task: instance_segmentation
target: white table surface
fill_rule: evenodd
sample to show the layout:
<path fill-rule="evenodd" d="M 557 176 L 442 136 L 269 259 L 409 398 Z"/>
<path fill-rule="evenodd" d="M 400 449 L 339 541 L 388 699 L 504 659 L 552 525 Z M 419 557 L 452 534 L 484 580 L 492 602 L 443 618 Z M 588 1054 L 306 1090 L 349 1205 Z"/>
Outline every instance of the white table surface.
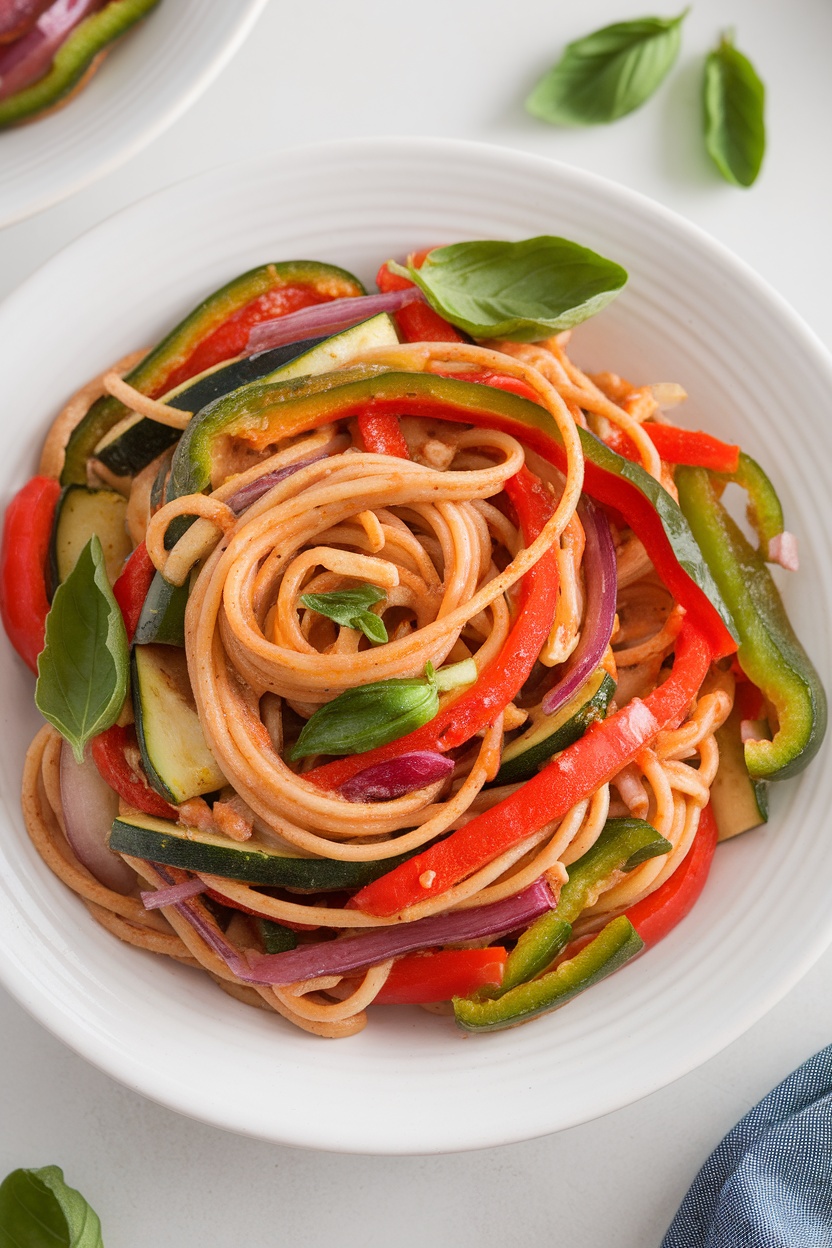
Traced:
<path fill-rule="evenodd" d="M 820 0 L 698 0 L 685 23 L 683 52 L 670 80 L 644 110 L 610 127 L 571 131 L 551 129 L 523 114 L 523 96 L 568 40 L 605 23 L 640 15 L 651 7 L 631 0 L 585 0 L 573 6 L 542 0 L 423 0 L 418 6 L 379 0 L 306 0 L 298 6 L 272 0 L 248 44 L 191 111 L 150 147 L 120 170 L 62 205 L 0 233 L 0 296 L 5 295 L 54 252 L 110 213 L 173 181 L 218 164 L 315 140 L 366 135 L 415 134 L 462 137 L 508 145 L 574 163 L 638 189 L 698 223 L 749 262 L 794 305 L 827 346 L 832 346 L 829 124 L 832 119 L 832 5 Z M 376 1158 L 306 1152 L 239 1138 L 177 1116 L 114 1083 L 56 1041 L 0 990 L 0 1177 L 14 1167 L 57 1163 L 99 1210 L 107 1248 L 227 1244 L 406 1248 L 568 1244 L 577 1248 L 653 1248 L 700 1164 L 728 1128 L 793 1067 L 832 1039 L 832 956 L 830 951 L 788 997 L 739 1041 L 688 1077 L 625 1110 L 564 1133 L 523 1144 L 446 1157 Z M 767 81 L 769 149 L 762 177 L 749 192 L 727 186 L 711 167 L 699 137 L 702 57 L 728 25 Z"/>

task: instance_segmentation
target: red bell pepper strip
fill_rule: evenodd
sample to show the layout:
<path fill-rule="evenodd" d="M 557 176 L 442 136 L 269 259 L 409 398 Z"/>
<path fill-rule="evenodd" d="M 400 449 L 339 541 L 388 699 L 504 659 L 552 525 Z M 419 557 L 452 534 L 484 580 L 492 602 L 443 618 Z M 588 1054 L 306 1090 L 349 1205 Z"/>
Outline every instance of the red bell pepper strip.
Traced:
<path fill-rule="evenodd" d="M 740 446 L 728 444 L 704 431 L 690 430 L 676 426 L 645 422 L 641 427 L 647 433 L 663 460 L 669 463 L 707 468 L 721 473 L 735 473 L 739 465 Z M 605 440 L 619 454 L 635 462 L 641 461 L 638 450 L 623 430 L 615 428 Z"/>
<path fill-rule="evenodd" d="M 376 283 L 380 293 L 387 293 L 407 289 L 415 285 L 411 280 L 393 272 L 389 269 L 387 260 L 380 267 L 376 276 Z M 430 248 L 411 254 L 408 259 L 412 266 L 419 269 L 432 249 Z"/>
<path fill-rule="evenodd" d="M 390 413 L 384 413 L 370 410 L 358 415 L 358 426 L 364 449 L 368 452 L 407 459 L 411 458 L 408 447 L 400 427 L 398 417 Z"/>
<path fill-rule="evenodd" d="M 156 570 L 147 552 L 145 543 L 141 542 L 130 555 L 120 575 L 113 585 L 113 592 L 122 613 L 129 643 L 131 643 L 137 627 L 145 600 Z"/>
<path fill-rule="evenodd" d="M 373 1004 L 423 1004 L 450 1000 L 456 996 L 467 996 L 487 986 L 499 986 L 502 981 L 508 951 L 503 946 L 472 949 L 446 949 L 423 954 L 405 955 L 394 962 L 384 986 L 373 1000 Z"/>
<path fill-rule="evenodd" d="M 557 756 L 519 790 L 447 837 L 358 891 L 348 905 L 379 917 L 393 915 L 424 899 L 440 895 L 550 821 L 563 817 L 573 805 L 592 794 L 639 754 L 661 730 L 678 725 L 702 683 L 712 660 L 712 650 L 703 636 L 686 620 L 678 636 L 673 670 L 669 678 L 643 700 L 635 698 L 608 718 L 590 726 L 584 736 Z"/>
<path fill-rule="evenodd" d="M 135 729 L 132 725 L 123 727 L 116 725 L 92 739 L 91 753 L 99 772 L 108 785 L 131 806 L 155 817 L 178 820 L 178 811 L 151 788 L 140 768 L 138 746 Z M 128 760 L 128 750 L 132 758 Z"/>
<path fill-rule="evenodd" d="M 549 550 L 522 579 L 518 615 L 499 654 L 482 670 L 473 686 L 442 708 L 435 718 L 421 728 L 385 745 L 358 755 L 351 755 L 314 769 L 304 775 L 304 779 L 324 789 L 335 790 L 360 771 L 413 750 L 448 750 L 462 744 L 491 722 L 516 695 L 526 680 L 548 635 L 554 616 L 559 578 L 556 554 Z M 553 497 L 526 467 L 506 482 L 505 489 L 517 512 L 525 540 L 528 544 L 537 537 L 554 510 Z"/>
<path fill-rule="evenodd" d="M 0 551 L 0 612 L 6 632 L 16 651 L 33 672 L 37 673 L 37 659 L 45 644 L 45 623 L 50 607 L 47 589 L 46 571 L 55 511 L 61 491 L 60 483 L 52 478 L 37 475 L 17 493 L 7 508 Z"/>
<path fill-rule="evenodd" d="M 317 291 L 310 285 L 298 283 L 277 287 L 262 294 L 231 315 L 197 345 L 187 359 L 165 377 L 163 383 L 155 389 L 154 398 L 171 390 L 217 364 L 241 354 L 245 350 L 251 328 L 262 322 L 280 317 L 307 307 L 327 302 L 329 297 Z"/>
<path fill-rule="evenodd" d="M 426 303 L 420 301 L 410 303 L 401 308 L 394 315 L 405 342 L 459 342 L 470 341 L 463 334 Z"/>
<path fill-rule="evenodd" d="M 710 803 L 701 810 L 699 825 L 693 844 L 681 865 L 658 889 L 624 912 L 647 947 L 659 941 L 689 913 L 702 891 L 710 870 L 718 839 L 718 830 Z"/>

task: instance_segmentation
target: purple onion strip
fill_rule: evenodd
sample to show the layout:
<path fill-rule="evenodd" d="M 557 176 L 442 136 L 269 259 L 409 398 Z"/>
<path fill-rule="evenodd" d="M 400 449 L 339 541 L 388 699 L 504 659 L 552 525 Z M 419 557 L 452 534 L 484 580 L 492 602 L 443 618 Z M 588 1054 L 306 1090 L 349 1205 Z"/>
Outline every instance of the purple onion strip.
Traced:
<path fill-rule="evenodd" d="M 424 750 L 409 752 L 400 756 L 369 767 L 358 773 L 341 786 L 339 793 L 350 802 L 365 802 L 391 800 L 446 778 L 455 769 L 453 760 L 435 751 Z"/>
<path fill-rule="evenodd" d="M 523 927 L 553 907 L 555 899 L 546 881 L 541 878 L 520 894 L 482 906 L 435 915 L 408 923 L 399 923 L 362 932 L 345 939 L 302 945 L 293 950 L 278 954 L 249 954 L 247 981 L 280 986 L 328 975 L 342 975 L 403 954 L 426 948 L 494 936 Z"/>
<path fill-rule="evenodd" d="M 177 903 L 186 900 L 203 892 L 206 887 L 199 878 L 194 878 L 179 884 L 174 884 L 164 888 L 154 890 L 142 891 L 140 894 L 145 910 L 152 910 Z"/>
<path fill-rule="evenodd" d="M 571 658 L 569 669 L 559 682 L 552 687 L 543 699 L 543 712 L 551 715 L 561 708 L 587 680 L 600 664 L 611 638 L 615 618 L 617 594 L 617 569 L 614 543 L 607 518 L 589 499 L 583 498 L 577 509 L 585 530 L 586 540 L 584 563 L 586 590 L 584 625 L 579 642 Z"/>
<path fill-rule="evenodd" d="M 404 290 L 375 295 L 341 298 L 310 306 L 284 316 L 257 324 L 251 329 L 245 353 L 249 355 L 310 337 L 314 333 L 335 333 L 381 312 L 392 312 L 412 302 L 424 299 L 416 286 Z"/>
<path fill-rule="evenodd" d="M 251 481 L 242 487 L 227 500 L 227 504 L 235 514 L 239 515 L 262 497 L 277 484 L 304 468 L 327 457 L 328 451 L 324 450 L 317 454 L 275 470 Z"/>
<path fill-rule="evenodd" d="M 0 50 L 0 100 L 8 98 L 42 78 L 50 68 L 58 50 L 77 26 L 91 13 L 102 7 L 103 0 L 57 0 L 39 18 L 36 25 L 27 33 Z"/>

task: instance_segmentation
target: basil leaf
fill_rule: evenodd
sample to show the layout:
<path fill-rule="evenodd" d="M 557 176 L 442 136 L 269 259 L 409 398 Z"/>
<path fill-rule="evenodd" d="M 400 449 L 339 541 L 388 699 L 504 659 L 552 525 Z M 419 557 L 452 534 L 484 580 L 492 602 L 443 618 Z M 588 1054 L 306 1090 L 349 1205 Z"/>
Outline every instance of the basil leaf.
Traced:
<path fill-rule="evenodd" d="M 104 1248 L 99 1218 L 80 1193 L 66 1184 L 61 1169 L 55 1165 L 38 1169 L 18 1169 L 9 1174 L 0 1186 L 0 1248 Z"/>
<path fill-rule="evenodd" d="M 587 248 L 560 237 L 542 236 L 515 243 L 485 240 L 454 244 L 432 250 L 419 270 L 410 265 L 406 271 L 391 263 L 390 268 L 403 273 L 421 287 L 433 307 L 444 317 L 476 338 L 500 338 L 523 342 L 539 340 L 584 321 L 607 305 L 627 282 L 627 272 L 622 267 Z"/>
<path fill-rule="evenodd" d="M 100 539 L 94 535 L 81 553 L 72 572 L 56 591 L 46 624 L 46 645 L 39 658 L 35 702 L 42 714 L 70 743 L 77 761 L 82 764 L 84 747 L 91 738 L 114 724 L 123 706 L 128 686 L 129 651 L 123 619 L 108 581 Z"/>
<path fill-rule="evenodd" d="M 425 678 L 393 679 L 372 683 L 347 690 L 318 709 L 306 723 L 290 756 L 296 760 L 311 754 L 359 754 L 386 744 L 424 725 L 437 714 L 439 702 L 435 679 L 429 673 Z"/>
<path fill-rule="evenodd" d="M 760 172 L 766 145 L 764 114 L 765 88 L 750 61 L 734 47 L 731 34 L 724 34 L 717 48 L 706 58 L 704 82 L 705 136 L 707 150 L 723 177 L 734 185 L 751 187 Z"/>
<path fill-rule="evenodd" d="M 566 126 L 602 124 L 614 121 L 640 107 L 659 87 L 677 58 L 681 42 L 681 24 L 687 13 L 687 8 L 676 18 L 651 17 L 609 25 L 567 45 L 562 58 L 537 84 L 525 102 L 531 114 L 551 124 Z"/>
<path fill-rule="evenodd" d="M 363 584 L 350 589 L 321 594 L 305 594 L 300 599 L 302 605 L 323 615 L 342 626 L 361 630 L 373 644 L 382 644 L 388 641 L 388 635 L 383 621 L 367 608 L 387 597 L 384 590 L 369 584 Z"/>

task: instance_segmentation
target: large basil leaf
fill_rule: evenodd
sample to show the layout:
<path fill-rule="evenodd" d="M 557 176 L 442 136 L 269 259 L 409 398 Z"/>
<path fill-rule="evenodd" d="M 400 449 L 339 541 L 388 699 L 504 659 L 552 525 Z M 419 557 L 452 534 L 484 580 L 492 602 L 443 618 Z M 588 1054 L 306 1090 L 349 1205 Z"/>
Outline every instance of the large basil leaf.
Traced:
<path fill-rule="evenodd" d="M 18 1169 L 9 1174 L 0 1186 L 0 1248 L 104 1248 L 99 1218 L 80 1193 L 66 1184 L 61 1169 L 55 1165 L 38 1169 Z"/>
<path fill-rule="evenodd" d="M 320 594 L 304 594 L 300 600 L 302 605 L 323 615 L 342 626 L 359 630 L 375 645 L 382 644 L 389 640 L 384 622 L 368 608 L 385 599 L 387 595 L 383 589 L 369 584 L 362 584 L 353 588 Z"/>
<path fill-rule="evenodd" d="M 292 752 L 293 760 L 312 754 L 359 754 L 389 743 L 424 725 L 436 715 L 439 708 L 439 698 L 433 668 L 429 665 L 425 678 L 391 679 L 349 689 L 319 708 L 306 723 Z"/>
<path fill-rule="evenodd" d="M 750 61 L 734 47 L 731 37 L 727 33 L 706 60 L 704 85 L 705 135 L 707 149 L 724 179 L 736 185 L 748 187 L 757 179 L 763 161 L 766 140 L 764 116 L 765 88 Z"/>
<path fill-rule="evenodd" d="M 514 243 L 488 240 L 459 243 L 431 250 L 421 268 L 391 266 L 418 284 L 436 310 L 444 317 L 476 338 L 499 338 L 523 342 L 539 340 L 580 323 L 601 310 L 625 285 L 628 274 L 622 267 L 587 248 L 560 237 L 542 236 Z"/>
<path fill-rule="evenodd" d="M 100 539 L 94 535 L 81 553 L 72 572 L 56 591 L 46 624 L 46 645 L 39 658 L 35 702 L 42 714 L 68 741 L 79 764 L 83 762 L 84 747 L 89 740 L 114 724 L 124 704 L 128 686 L 129 650 L 123 619 L 108 581 Z"/>
<path fill-rule="evenodd" d="M 611 122 L 637 109 L 657 90 L 677 58 L 681 41 L 681 23 L 689 10 L 685 9 L 679 16 L 672 18 L 651 17 L 609 25 L 567 45 L 562 58 L 537 84 L 526 101 L 528 112 L 548 123 L 565 126 L 600 124 Z"/>

